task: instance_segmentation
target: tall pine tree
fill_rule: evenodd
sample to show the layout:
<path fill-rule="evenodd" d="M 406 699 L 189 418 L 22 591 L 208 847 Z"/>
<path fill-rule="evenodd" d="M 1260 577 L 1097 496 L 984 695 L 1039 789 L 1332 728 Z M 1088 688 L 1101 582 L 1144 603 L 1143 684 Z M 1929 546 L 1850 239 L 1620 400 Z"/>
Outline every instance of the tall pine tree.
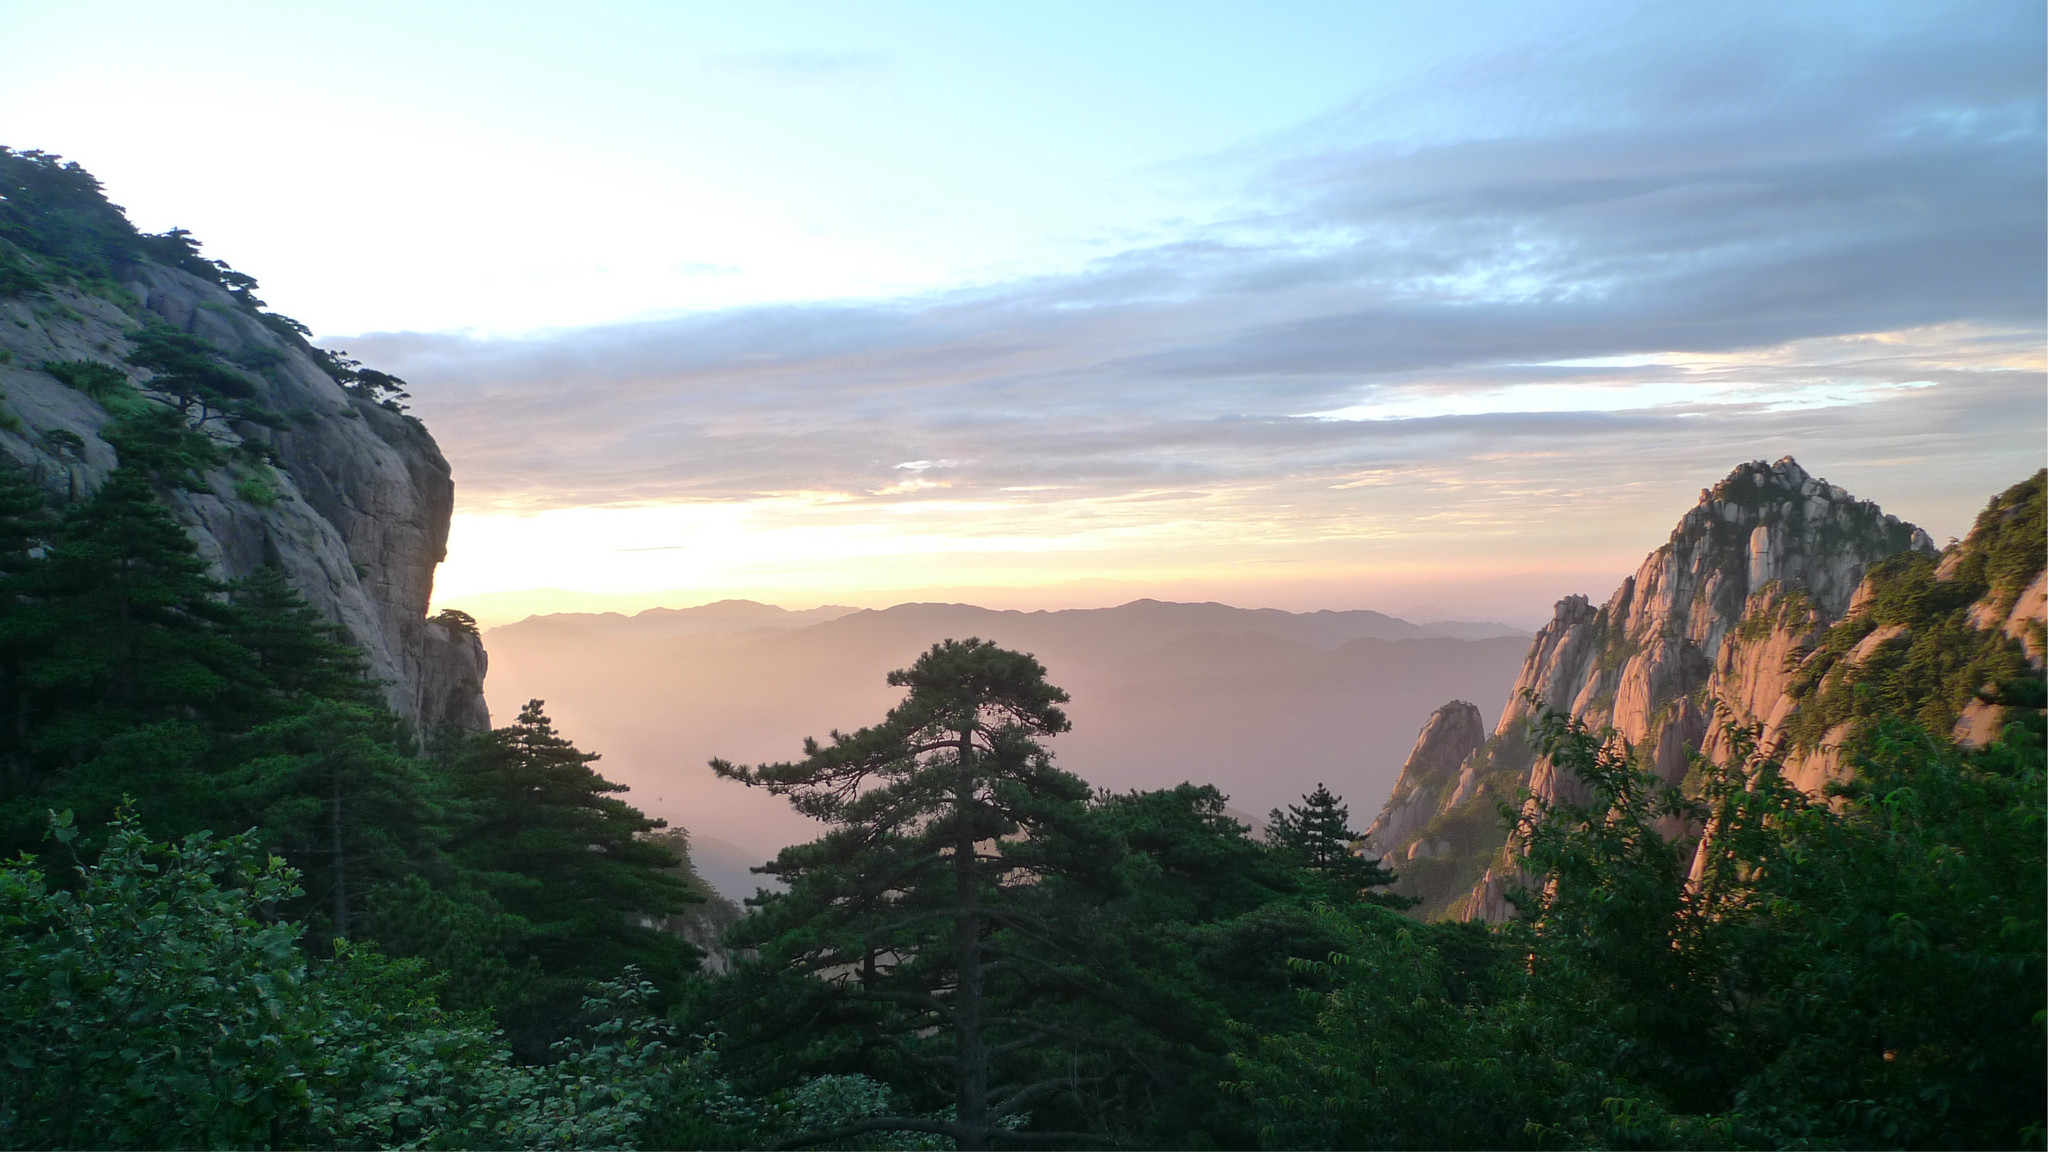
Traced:
<path fill-rule="evenodd" d="M 230 698 L 250 699 L 260 691 L 260 676 L 249 654 L 222 631 L 230 611 L 185 532 L 156 501 L 150 480 L 131 469 L 117 469 L 91 498 L 66 515 L 42 556 L 9 581 L 15 594 L 7 608 L 7 647 L 18 654 L 19 672 L 13 683 L 14 753 L 22 767 L 8 803 L 12 839 L 36 838 L 45 802 L 36 798 L 61 778 L 65 804 L 96 821 L 109 817 L 125 794 L 143 801 L 150 821 L 189 826 L 206 789 L 183 777 L 199 769 L 217 734 L 242 719 Z"/>
<path fill-rule="evenodd" d="M 534 963 L 542 975 L 529 990 L 518 1025 L 544 1034 L 578 1003 L 584 980 L 606 978 L 631 963 L 668 987 L 695 970 L 702 954 L 686 941 L 651 927 L 652 921 L 704 899 L 673 871 L 678 859 L 671 849 L 646 834 L 665 826 L 618 797 L 627 787 L 609 781 L 589 767 L 599 756 L 582 751 L 556 731 L 539 700 L 530 700 L 512 725 L 469 737 L 450 753 L 447 765 L 455 829 L 447 848 L 460 882 L 512 917 L 515 959 Z"/>
<path fill-rule="evenodd" d="M 1017 1131 L 1036 1109 L 1083 1086 L 1066 1049 L 1099 1049 L 1105 1041 L 1072 1026 L 1065 1007 L 1098 991 L 1075 959 L 1086 953 L 1086 940 L 1046 898 L 1066 878 L 1099 888 L 1112 851 L 1090 852 L 1089 787 L 1054 765 L 1040 741 L 1067 728 L 1064 692 L 1046 682 L 1043 666 L 1031 656 L 972 639 L 941 642 L 888 680 L 909 692 L 879 725 L 805 744 L 804 760 L 746 768 L 714 760 L 718 774 L 789 798 L 797 810 L 831 825 L 820 840 L 787 848 L 766 869 L 791 885 L 741 925 L 742 940 L 759 948 L 761 958 L 736 985 L 741 991 L 773 990 L 754 1040 L 808 1061 L 871 1068 L 902 1085 L 911 1099 L 950 1105 L 951 1116 L 874 1116 L 815 1136 L 826 1141 L 873 1131 L 933 1131 L 970 1150 L 1008 1141 L 1093 1140 L 1080 1132 Z"/>

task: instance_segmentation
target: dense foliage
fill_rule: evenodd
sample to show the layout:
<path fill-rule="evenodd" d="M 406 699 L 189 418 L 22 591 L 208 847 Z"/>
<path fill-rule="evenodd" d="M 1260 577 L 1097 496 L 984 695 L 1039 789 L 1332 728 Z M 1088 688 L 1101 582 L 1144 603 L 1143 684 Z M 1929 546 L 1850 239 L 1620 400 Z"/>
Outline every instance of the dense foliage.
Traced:
<path fill-rule="evenodd" d="M 2043 747 L 2040 711 L 2028 709 L 1999 745 L 1967 753 L 1897 719 L 1876 727 L 1857 749 L 1858 778 L 1828 802 L 1791 789 L 1768 757 L 1700 771 L 1695 795 L 1670 791 L 1610 742 L 1550 714 L 1544 745 L 1590 785 L 1588 805 L 1536 805 L 1519 818 L 1518 837 L 1529 853 L 1522 919 L 1481 935 L 1461 926 L 1418 926 L 1387 915 L 1332 921 L 1346 936 L 1336 955 L 1305 967 L 1332 982 L 1312 1031 L 1264 1036 L 1242 1056 L 1242 1097 L 1263 1117 L 1263 1138 L 1282 1147 L 2040 1147 L 2047 1098 L 2043 1052 Z M 1706 848 L 1694 875 L 1690 838 L 1669 839 L 1657 830 L 1674 816 L 1703 832 Z"/>
<path fill-rule="evenodd" d="M 299 946 L 299 930 L 274 912 L 295 895 L 293 871 L 245 835 L 218 841 L 196 834 L 178 843 L 154 843 L 126 816 L 116 819 L 95 862 L 64 878 L 27 856 L 0 870 L 0 1051 L 0 1141 L 11 1147 L 310 1147 L 545 1148 L 613 1145 L 645 1124 L 657 1080 L 666 1088 L 691 1062 L 665 1060 L 664 1027 L 644 1012 L 650 989 L 631 977 L 598 986 L 585 1008 L 593 1023 L 560 1043 L 544 1068 L 516 1064 L 484 1017 L 439 1008 L 435 980 L 419 961 L 386 961 L 374 951 L 344 948 L 328 959 L 310 959 Z M 55 821 L 62 852 L 77 836 L 67 813 Z"/>
<path fill-rule="evenodd" d="M 493 1028 L 510 1025 L 518 1052 L 538 1057 L 576 1030 L 590 989 L 638 964 L 657 1007 L 696 969 L 696 948 L 639 924 L 703 898 L 677 874 L 674 853 L 642 835 L 659 826 L 625 804 L 533 705 L 507 730 L 438 738 L 433 756 L 388 710 L 357 656 L 272 568 L 227 585 L 211 580 L 184 530 L 167 513 L 146 454 L 116 470 L 90 499 L 60 510 L 15 472 L 0 472 L 0 694 L 10 723 L 0 726 L 0 852 L 44 850 L 52 811 L 63 810 L 62 851 L 85 865 L 74 881 L 22 861 L 13 876 L 5 939 L 23 964 L 58 963 L 63 980 L 15 985 L 7 1026 L 26 1037 L 63 1016 L 60 1036 L 0 1077 L 51 1075 L 58 1087 L 78 1081 L 79 1069 L 50 1060 L 99 1059 L 63 1036 L 116 1045 L 135 1110 L 95 1109 L 89 1129 L 48 1129 L 71 1105 L 19 1103 L 45 1089 L 7 1078 L 0 1088 L 21 1118 L 14 1143 L 154 1143 L 180 1131 L 190 1144 L 258 1143 L 288 1084 L 241 1089 L 226 1071 L 190 1071 L 159 1048 L 196 1058 L 206 1048 L 141 1028 L 119 989 L 142 980 L 163 1010 L 199 1029 L 219 1014 L 253 1009 L 246 997 L 310 965 L 333 978 L 319 987 L 381 997 L 364 1036 L 439 1015 L 429 970 L 449 980 L 442 1002 L 473 1012 L 447 1043 L 504 1047 Z M 223 1112 L 207 1128 L 165 1128 L 149 1110 L 219 1080 Z M 313 1048 L 345 1040 L 334 1004 L 314 996 L 290 1025 L 251 1018 L 246 1027 L 273 1030 L 299 1026 Z M 285 1141 L 352 1143 L 370 1130 L 342 1126 Z M 209 1058 L 222 1068 L 255 1060 L 223 1039 Z M 206 829 L 248 830 L 225 847 L 204 839 Z M 160 890 L 137 886 L 143 873 L 184 878 Z M 316 1108 L 304 1124 L 343 1123 Z M 410 968 L 377 956 L 419 956 Z"/>

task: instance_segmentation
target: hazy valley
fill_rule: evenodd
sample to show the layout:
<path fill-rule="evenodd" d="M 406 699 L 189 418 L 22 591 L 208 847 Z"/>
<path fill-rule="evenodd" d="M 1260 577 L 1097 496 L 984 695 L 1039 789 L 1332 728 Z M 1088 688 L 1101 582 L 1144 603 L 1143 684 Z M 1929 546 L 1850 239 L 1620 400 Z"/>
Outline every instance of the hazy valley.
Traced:
<path fill-rule="evenodd" d="M 1370 611 L 1299 613 L 1138 600 L 1115 608 L 1030 613 L 941 604 L 907 604 L 876 612 L 828 608 L 796 613 L 740 601 L 634 615 L 566 614 L 531 618 L 484 633 L 491 666 L 485 687 L 495 717 L 509 717 L 529 698 L 544 698 L 557 724 L 585 746 L 602 751 L 606 776 L 632 787 L 631 802 L 692 831 L 700 869 L 728 895 L 751 893 L 757 879 L 744 872 L 784 845 L 818 835 L 818 825 L 792 812 L 784 801 L 715 779 L 704 764 L 714 755 L 750 763 L 798 757 L 803 738 L 869 724 L 902 696 L 883 679 L 940 639 L 978 637 L 1039 656 L 1053 682 L 1070 692 L 1073 730 L 1049 741 L 1060 763 L 1098 787 L 1121 790 L 1167 787 L 1186 781 L 1213 783 L 1230 795 L 1233 808 L 1259 817 L 1324 782 L 1346 800 L 1362 826 L 1385 800 L 1424 719 L 1449 698 L 1477 702 L 1492 725 L 1520 666 L 1528 636 L 1511 626 L 1468 622 L 1415 624 Z"/>

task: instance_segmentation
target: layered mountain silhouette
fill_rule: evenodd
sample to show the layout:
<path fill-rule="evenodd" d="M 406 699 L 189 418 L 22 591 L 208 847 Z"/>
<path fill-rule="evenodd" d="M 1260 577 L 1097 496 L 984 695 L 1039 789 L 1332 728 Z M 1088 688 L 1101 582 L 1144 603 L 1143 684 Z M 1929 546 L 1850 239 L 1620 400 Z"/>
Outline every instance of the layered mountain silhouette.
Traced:
<path fill-rule="evenodd" d="M 1416 728 L 1445 697 L 1501 701 L 1514 681 L 1529 635 L 1508 625 L 1462 622 L 1418 624 L 1372 611 L 1292 612 L 1141 600 L 1113 608 L 1036 612 L 996 611 L 963 604 L 905 604 L 880 611 L 825 607 L 797 613 L 745 600 L 645 612 L 538 616 L 488 631 L 490 700 L 501 711 L 544 697 L 559 726 L 584 746 L 603 750 L 602 772 L 633 787 L 632 802 L 691 830 L 700 869 L 728 894 L 752 890 L 742 865 L 760 862 L 781 845 L 815 836 L 819 828 L 776 799 L 713 778 L 704 763 L 713 755 L 748 762 L 800 756 L 802 739 L 874 723 L 901 697 L 883 678 L 939 639 L 975 636 L 1036 654 L 1071 696 L 1074 730 L 1052 742 L 1060 763 L 1101 788 L 1159 788 L 1189 780 L 1221 786 L 1238 810 L 1259 813 L 1292 800 L 1324 780 L 1358 811 L 1373 811 L 1390 791 Z"/>

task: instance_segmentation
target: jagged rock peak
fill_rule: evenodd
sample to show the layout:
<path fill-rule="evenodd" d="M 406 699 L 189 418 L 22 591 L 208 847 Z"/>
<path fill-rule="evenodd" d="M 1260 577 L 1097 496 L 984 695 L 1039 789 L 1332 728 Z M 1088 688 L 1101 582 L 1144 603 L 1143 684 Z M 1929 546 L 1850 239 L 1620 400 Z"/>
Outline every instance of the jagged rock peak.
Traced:
<path fill-rule="evenodd" d="M 1485 726 L 1479 707 L 1469 702 L 1455 699 L 1437 709 L 1425 723 L 1405 764 L 1405 770 L 1436 774 L 1454 771 L 1485 738 Z"/>
<path fill-rule="evenodd" d="M 1653 749 L 1659 771 L 1676 780 L 1708 725 L 1697 699 L 1754 596 L 1798 597 L 1821 624 L 1844 616 L 1866 571 L 1879 561 L 1907 550 L 1933 551 L 1927 533 L 1808 473 L 1789 455 L 1773 463 L 1755 461 L 1737 466 L 1682 517 L 1668 539 L 1597 611 L 1577 595 L 1560 600 L 1554 620 L 1539 632 L 1495 735 L 1503 740 L 1520 733 L 1529 714 L 1525 691 L 1595 727 L 1611 725 L 1632 744 Z M 1577 798 L 1574 782 L 1559 780 L 1539 761 L 1532 764 L 1531 789 L 1544 798 Z"/>
<path fill-rule="evenodd" d="M 1932 552 L 1934 544 L 1924 531 L 1820 478 L 1812 477 L 1789 455 L 1768 464 L 1760 460 L 1742 464 L 1710 489 L 1702 490 L 1698 503 L 1676 525 L 1665 548 L 1690 551 L 1698 576 L 1707 563 L 1726 572 L 1726 579 L 1711 590 L 1722 594 L 1712 607 L 1739 613 L 1745 597 L 1771 583 L 1800 586 L 1830 620 L 1843 615 L 1868 563 L 1909 548 Z M 1741 565 L 1730 563 L 1740 549 Z"/>
<path fill-rule="evenodd" d="M 1404 776 L 1374 829 L 1373 847 L 1410 863 L 1406 892 L 1424 898 L 1423 914 L 1505 915 L 1501 881 L 1511 865 L 1488 872 L 1482 862 L 1505 839 L 1490 806 L 1525 789 L 1541 800 L 1584 800 L 1583 785 L 1536 753 L 1525 737 L 1533 700 L 1568 712 L 1591 728 L 1613 727 L 1667 781 L 1677 783 L 1713 727 L 1708 698 L 1753 708 L 1759 721 L 1770 715 L 1786 655 L 1846 612 L 1869 568 L 1901 552 L 1934 550 L 1925 532 L 1809 473 L 1790 457 L 1741 464 L 1701 494 L 1658 548 L 1602 603 L 1576 594 L 1557 600 L 1552 620 L 1539 629 L 1491 738 L 1463 761 L 1455 781 L 1422 772 Z M 1766 616 L 1787 624 L 1770 632 L 1771 645 L 1734 643 L 1746 621 Z M 1743 675 L 1754 662 L 1768 663 L 1771 676 Z M 1739 650 L 1753 661 L 1731 661 Z"/>
<path fill-rule="evenodd" d="M 1437 709 L 1424 724 L 1398 778 L 1389 800 L 1365 835 L 1367 846 L 1383 853 L 1405 842 L 1441 809 L 1446 796 L 1458 791 L 1461 766 L 1485 741 L 1487 734 L 1484 718 L 1475 704 L 1455 699 Z"/>

